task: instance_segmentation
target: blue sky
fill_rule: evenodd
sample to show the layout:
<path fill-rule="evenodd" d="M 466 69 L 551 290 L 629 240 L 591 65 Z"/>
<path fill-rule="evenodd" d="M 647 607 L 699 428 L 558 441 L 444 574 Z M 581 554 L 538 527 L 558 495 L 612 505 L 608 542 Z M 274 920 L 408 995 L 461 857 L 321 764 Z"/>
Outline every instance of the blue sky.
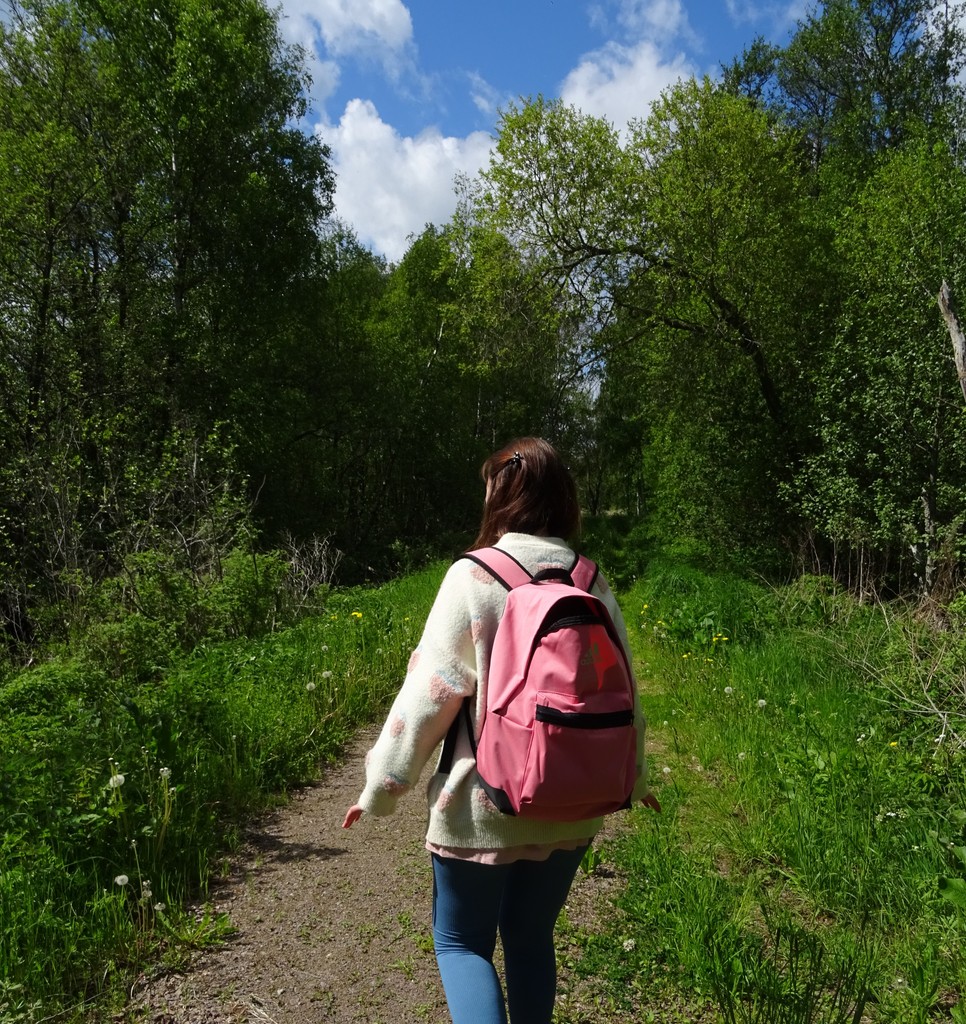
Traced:
<path fill-rule="evenodd" d="M 630 117 L 644 116 L 663 89 L 682 76 L 717 74 L 758 35 L 781 44 L 806 11 L 803 0 L 483 0 L 280 0 L 281 27 L 286 39 L 306 47 L 313 77 L 312 113 L 307 125 L 331 146 L 337 179 L 336 212 L 375 251 L 397 261 L 425 224 L 446 222 L 455 207 L 454 179 L 458 173 L 473 175 L 487 163 L 500 107 L 527 96 L 557 97 L 622 128 Z"/>

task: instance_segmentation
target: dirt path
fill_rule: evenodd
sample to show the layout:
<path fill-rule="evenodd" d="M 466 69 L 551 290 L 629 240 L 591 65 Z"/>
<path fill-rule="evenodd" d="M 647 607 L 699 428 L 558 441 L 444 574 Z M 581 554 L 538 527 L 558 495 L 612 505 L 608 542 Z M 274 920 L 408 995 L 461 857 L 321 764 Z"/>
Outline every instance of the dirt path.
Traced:
<path fill-rule="evenodd" d="M 425 821 L 419 794 L 411 793 L 393 818 L 365 818 L 349 831 L 341 829 L 343 814 L 361 790 L 364 754 L 377 734 L 370 729 L 359 736 L 342 763 L 316 785 L 295 793 L 286 807 L 257 823 L 233 862 L 231 872 L 212 887 L 211 900 L 216 910 L 227 913 L 238 932 L 225 946 L 199 952 L 184 973 L 172 973 L 143 983 L 135 994 L 135 1007 L 149 1024 L 305 1024 L 362 1022 L 388 1024 L 412 1021 L 447 1024 L 449 1019 L 431 947 L 431 868 L 423 844 Z M 603 875 L 578 875 L 566 912 L 571 923 L 591 928 L 616 880 Z M 561 1017 L 569 1024 L 625 1020 L 597 1011 L 589 987 L 563 975 Z"/>

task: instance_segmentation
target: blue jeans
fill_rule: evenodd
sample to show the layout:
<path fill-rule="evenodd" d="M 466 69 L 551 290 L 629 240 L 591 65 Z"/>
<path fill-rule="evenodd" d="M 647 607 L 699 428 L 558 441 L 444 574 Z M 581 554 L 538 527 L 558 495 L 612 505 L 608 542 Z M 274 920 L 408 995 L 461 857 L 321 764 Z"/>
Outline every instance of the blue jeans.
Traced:
<path fill-rule="evenodd" d="M 492 962 L 498 928 L 504 955 L 507 1006 L 512 1024 L 550 1024 L 556 992 L 556 968 L 553 930 L 587 846 L 573 851 L 557 850 L 545 861 L 521 860 L 503 865 L 490 865 L 433 855 L 434 888 L 433 899 L 433 928 L 436 956 L 453 1024 L 507 1024 L 507 1013 L 499 979 Z"/>

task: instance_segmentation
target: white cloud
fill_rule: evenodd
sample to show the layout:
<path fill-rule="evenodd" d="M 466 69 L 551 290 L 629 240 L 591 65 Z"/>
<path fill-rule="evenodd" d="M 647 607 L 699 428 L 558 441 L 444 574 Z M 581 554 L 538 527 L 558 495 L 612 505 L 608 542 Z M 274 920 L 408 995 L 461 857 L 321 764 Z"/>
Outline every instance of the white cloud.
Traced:
<path fill-rule="evenodd" d="M 688 33 L 687 17 L 680 0 L 622 0 L 617 15 L 617 19 L 622 28 L 636 36 L 652 38 L 671 38 Z"/>
<path fill-rule="evenodd" d="M 411 70 L 414 62 L 413 26 L 408 9 L 400 0 L 285 0 L 279 22 L 281 32 L 285 41 L 303 46 L 312 83 L 309 95 L 311 109 L 321 112 L 335 91 L 340 79 L 340 61 L 349 58 L 362 58 L 379 64 L 391 79 L 397 80 L 405 70 Z"/>
<path fill-rule="evenodd" d="M 576 68 L 568 74 L 561 87 L 561 98 L 586 114 L 604 117 L 620 130 L 632 119 L 647 116 L 653 103 L 667 87 L 679 79 L 688 77 L 695 73 L 695 68 L 682 53 L 668 60 L 654 42 L 645 39 L 631 46 L 611 42 L 600 49 L 585 56 Z"/>
<path fill-rule="evenodd" d="M 340 72 L 339 66 L 334 62 L 321 59 L 317 52 L 306 47 L 305 63 L 311 79 L 311 84 L 308 92 L 309 106 L 311 110 L 319 111 L 324 109 L 326 103 L 335 92 L 339 82 Z"/>
<path fill-rule="evenodd" d="M 471 98 L 476 108 L 487 117 L 495 118 L 501 104 L 506 103 L 506 98 L 502 95 L 480 75 L 474 72 L 469 74 Z"/>
<path fill-rule="evenodd" d="M 442 224 L 452 216 L 456 203 L 454 180 L 459 171 L 474 176 L 488 161 L 492 140 L 486 132 L 474 132 L 464 138 L 442 135 L 436 128 L 428 128 L 415 137 L 404 137 L 382 119 L 372 102 L 355 98 L 347 104 L 338 125 L 318 129 L 332 150 L 336 181 L 336 214 L 352 226 L 362 241 L 392 261 L 398 261 L 408 249 L 410 235 L 418 235 L 428 223 Z"/>
<path fill-rule="evenodd" d="M 784 37 L 815 8 L 808 0 L 725 0 L 729 17 L 734 24 L 745 26 L 760 26 L 759 32 L 778 42 Z"/>
<path fill-rule="evenodd" d="M 292 22 L 301 36 L 309 33 L 323 42 L 328 52 L 335 57 L 378 52 L 385 54 L 401 53 L 412 44 L 413 28 L 408 8 L 399 0 L 285 0 L 286 20 Z"/>
<path fill-rule="evenodd" d="M 339 86 L 342 60 L 357 58 L 376 62 L 392 80 L 398 80 L 402 73 L 413 68 L 415 51 L 412 23 L 408 8 L 399 0 L 285 0 L 280 12 L 279 27 L 284 40 L 303 47 L 307 69 L 313 81 L 308 94 L 310 109 L 321 113 Z"/>
<path fill-rule="evenodd" d="M 605 36 L 638 39 L 666 40 L 693 36 L 682 0 L 604 0 L 590 5 L 587 12 L 590 24 Z"/>

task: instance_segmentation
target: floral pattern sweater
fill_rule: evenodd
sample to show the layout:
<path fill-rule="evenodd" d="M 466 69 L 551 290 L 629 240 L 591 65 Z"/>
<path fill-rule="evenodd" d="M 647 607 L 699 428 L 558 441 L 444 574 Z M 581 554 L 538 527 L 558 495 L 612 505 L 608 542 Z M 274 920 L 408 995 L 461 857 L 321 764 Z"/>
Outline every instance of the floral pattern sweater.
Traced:
<path fill-rule="evenodd" d="M 470 715 L 476 735 L 485 710 L 490 649 L 505 605 L 507 590 L 484 569 L 466 558 L 452 564 L 441 585 L 419 643 L 411 657 L 405 679 L 376 743 L 366 756 L 366 784 L 358 802 L 366 813 L 383 816 L 393 813 L 400 797 L 416 785 L 422 772 L 459 712 L 464 698 L 471 697 Z M 503 814 L 493 805 L 480 785 L 466 728 L 459 729 L 451 771 L 447 775 L 436 770 L 428 782 L 429 819 L 426 840 L 431 845 L 457 848 L 496 849 L 533 844 L 553 844 L 572 839 L 590 839 L 600 829 L 602 818 L 556 823 L 529 820 Z M 571 567 L 576 556 L 562 539 L 509 533 L 497 543 L 533 573 L 548 567 Z M 645 723 L 638 699 L 636 709 L 638 781 L 632 797 L 636 800 L 648 793 L 644 749 Z M 625 623 L 613 594 L 600 573 L 594 590 L 607 606 L 629 654 Z"/>

